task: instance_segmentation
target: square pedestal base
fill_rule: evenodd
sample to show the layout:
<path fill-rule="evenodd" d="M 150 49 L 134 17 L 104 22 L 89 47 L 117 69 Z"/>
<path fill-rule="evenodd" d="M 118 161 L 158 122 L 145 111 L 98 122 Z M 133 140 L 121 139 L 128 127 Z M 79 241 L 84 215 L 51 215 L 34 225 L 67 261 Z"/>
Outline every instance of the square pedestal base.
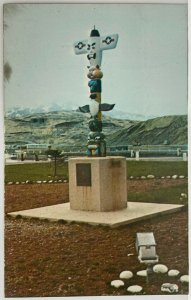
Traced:
<path fill-rule="evenodd" d="M 72 210 L 91 211 L 103 212 L 110 211 L 114 211 L 123 209 L 127 207 L 127 188 L 126 159 L 125 157 L 116 157 L 97 157 L 91 158 L 85 157 L 73 158 L 69 159 L 69 195 L 70 207 Z"/>
<path fill-rule="evenodd" d="M 178 211 L 182 209 L 183 205 L 164 204 L 148 203 L 129 202 L 128 208 L 116 211 L 110 212 L 101 212 L 85 211 L 71 210 L 69 203 L 60 204 L 27 210 L 20 211 L 14 212 L 7 214 L 13 217 L 21 216 L 24 218 L 32 218 L 45 219 L 51 221 L 58 221 L 62 220 L 71 223 L 71 222 L 84 223 L 92 225 L 100 225 L 114 227 L 131 223 L 147 219 L 151 219 L 153 217 L 160 216 L 164 214 L 172 213 Z"/>

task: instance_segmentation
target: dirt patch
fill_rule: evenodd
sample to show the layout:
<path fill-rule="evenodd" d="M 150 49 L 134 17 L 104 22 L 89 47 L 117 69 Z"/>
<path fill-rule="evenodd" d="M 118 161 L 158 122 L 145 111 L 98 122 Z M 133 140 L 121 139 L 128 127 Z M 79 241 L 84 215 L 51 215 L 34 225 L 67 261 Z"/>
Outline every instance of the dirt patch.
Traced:
<path fill-rule="evenodd" d="M 46 297 L 79 296 L 128 295 L 127 287 L 134 284 L 140 284 L 143 288 L 142 294 L 153 295 L 163 294 L 160 290 L 161 284 L 165 282 L 173 282 L 179 286 L 179 294 L 188 294 L 188 286 L 180 282 L 178 278 L 174 279 L 165 275 L 154 275 L 148 285 L 145 279 L 137 276 L 135 272 L 145 269 L 145 265 L 139 263 L 135 247 L 136 232 L 153 232 L 157 243 L 157 253 L 162 264 L 166 264 L 169 269 L 178 269 L 182 275 L 188 274 L 188 212 L 184 210 L 180 212 L 112 229 L 107 227 L 72 224 L 66 224 L 54 223 L 37 220 L 5 218 L 5 297 Z M 6 198 L 5 202 L 6 212 L 62 203 L 68 201 L 68 184 L 32 184 L 30 185 L 22 185 L 6 186 Z M 156 180 L 128 180 L 128 186 L 130 190 L 157 188 L 170 183 Z M 125 281 L 125 287 L 118 289 L 109 286 L 111 281 L 119 278 L 119 273 L 125 270 L 132 270 L 134 277 Z M 169 181 L 173 184 L 178 182 L 171 180 Z"/>
<path fill-rule="evenodd" d="M 13 211 L 29 209 L 40 207 L 68 202 L 69 200 L 69 190 L 68 183 L 53 183 L 51 184 L 31 184 L 9 185 L 5 185 L 5 212 L 9 212 Z"/>

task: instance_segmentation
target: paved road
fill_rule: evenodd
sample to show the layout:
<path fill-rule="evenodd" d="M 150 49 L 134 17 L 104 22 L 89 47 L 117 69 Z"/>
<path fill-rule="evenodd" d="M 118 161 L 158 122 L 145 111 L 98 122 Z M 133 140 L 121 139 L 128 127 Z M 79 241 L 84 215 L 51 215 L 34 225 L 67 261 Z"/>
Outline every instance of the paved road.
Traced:
<path fill-rule="evenodd" d="M 42 161 L 28 160 L 21 161 L 19 160 L 5 159 L 5 165 L 9 165 L 20 164 L 25 164 L 40 163 L 48 163 L 51 161 Z"/>

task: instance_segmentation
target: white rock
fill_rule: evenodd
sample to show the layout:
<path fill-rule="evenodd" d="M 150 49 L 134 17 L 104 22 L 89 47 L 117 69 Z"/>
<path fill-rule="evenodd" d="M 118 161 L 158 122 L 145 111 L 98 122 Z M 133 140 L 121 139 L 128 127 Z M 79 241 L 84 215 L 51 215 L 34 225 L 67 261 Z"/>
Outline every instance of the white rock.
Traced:
<path fill-rule="evenodd" d="M 127 289 L 128 292 L 134 293 L 137 294 L 135 293 L 140 293 L 141 292 L 143 288 L 141 286 L 137 285 L 132 285 L 134 286 L 129 286 Z"/>
<path fill-rule="evenodd" d="M 152 179 L 156 177 L 153 175 L 149 175 L 151 174 L 147 175 L 148 180 L 149 179 Z"/>
<path fill-rule="evenodd" d="M 170 179 L 172 177 L 168 175 L 168 176 L 165 177 L 168 179 Z"/>
<path fill-rule="evenodd" d="M 120 273 L 119 277 L 122 279 L 129 279 L 133 277 L 133 273 L 130 271 L 124 271 Z"/>
<path fill-rule="evenodd" d="M 115 287 L 116 288 L 120 288 L 118 287 L 124 286 L 124 282 L 121 280 L 114 280 L 111 282 L 111 286 Z"/>
<path fill-rule="evenodd" d="M 36 183 L 41 184 L 43 182 L 39 181 L 36 181 Z"/>
<path fill-rule="evenodd" d="M 180 179 L 184 179 L 186 177 L 182 175 L 179 176 Z"/>
<path fill-rule="evenodd" d="M 162 264 L 158 264 L 153 267 L 153 271 L 156 273 L 166 273 L 168 270 L 167 266 L 166 266 Z"/>
<path fill-rule="evenodd" d="M 17 185 L 21 183 L 20 182 L 16 182 Z"/>
<path fill-rule="evenodd" d="M 8 182 L 8 185 L 12 185 L 14 183 L 12 182 Z"/>
<path fill-rule="evenodd" d="M 47 181 L 50 183 L 51 183 L 54 181 L 52 180 Z"/>
<path fill-rule="evenodd" d="M 130 175 L 130 179 L 133 179 L 135 177 L 131 176 Z"/>
<path fill-rule="evenodd" d="M 62 180 L 58 180 L 59 183 L 62 183 Z"/>
<path fill-rule="evenodd" d="M 164 283 L 163 285 L 162 283 L 161 290 L 163 292 L 167 292 L 172 294 L 173 293 L 177 293 L 178 291 L 178 286 L 175 284 L 168 283 Z"/>
<path fill-rule="evenodd" d="M 165 176 L 161 176 L 161 179 L 165 179 Z"/>
<path fill-rule="evenodd" d="M 183 275 L 180 277 L 180 281 L 183 283 L 189 283 L 189 275 Z"/>
<path fill-rule="evenodd" d="M 142 271 L 138 271 L 137 274 L 138 276 L 145 277 L 147 276 L 147 270 L 140 270 Z"/>
<path fill-rule="evenodd" d="M 181 197 L 186 198 L 187 198 L 187 194 L 183 193 L 181 193 Z"/>
<path fill-rule="evenodd" d="M 178 177 L 178 175 L 174 175 L 173 174 L 172 179 L 177 179 Z"/>
<path fill-rule="evenodd" d="M 45 181 L 44 179 L 43 183 L 47 183 L 46 179 Z"/>
<path fill-rule="evenodd" d="M 175 269 L 172 269 L 168 271 L 168 276 L 172 277 L 173 276 L 177 276 L 181 273 L 179 271 Z"/>
<path fill-rule="evenodd" d="M 146 179 L 146 176 L 141 176 L 141 179 Z"/>

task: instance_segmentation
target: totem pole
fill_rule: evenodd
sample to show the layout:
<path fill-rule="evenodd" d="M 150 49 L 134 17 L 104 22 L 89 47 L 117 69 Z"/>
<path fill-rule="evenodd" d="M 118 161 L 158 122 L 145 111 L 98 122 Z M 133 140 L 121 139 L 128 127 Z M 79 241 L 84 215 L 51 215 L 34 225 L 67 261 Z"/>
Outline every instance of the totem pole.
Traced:
<path fill-rule="evenodd" d="M 91 32 L 89 39 L 75 42 L 74 47 L 75 54 L 83 54 L 88 53 L 87 57 L 90 64 L 87 76 L 91 80 L 87 83 L 90 89 L 90 104 L 78 108 L 82 113 L 90 113 L 91 117 L 89 121 L 89 125 L 90 131 L 88 136 L 87 151 L 87 156 L 93 157 L 98 156 L 106 156 L 106 147 L 105 136 L 102 132 L 102 111 L 107 111 L 112 110 L 115 104 L 101 103 L 101 94 L 102 90 L 101 83 L 101 79 L 103 76 L 101 69 L 102 51 L 115 48 L 117 44 L 118 39 L 118 35 L 114 34 L 107 36 L 100 36 L 99 32 L 94 28 Z"/>

